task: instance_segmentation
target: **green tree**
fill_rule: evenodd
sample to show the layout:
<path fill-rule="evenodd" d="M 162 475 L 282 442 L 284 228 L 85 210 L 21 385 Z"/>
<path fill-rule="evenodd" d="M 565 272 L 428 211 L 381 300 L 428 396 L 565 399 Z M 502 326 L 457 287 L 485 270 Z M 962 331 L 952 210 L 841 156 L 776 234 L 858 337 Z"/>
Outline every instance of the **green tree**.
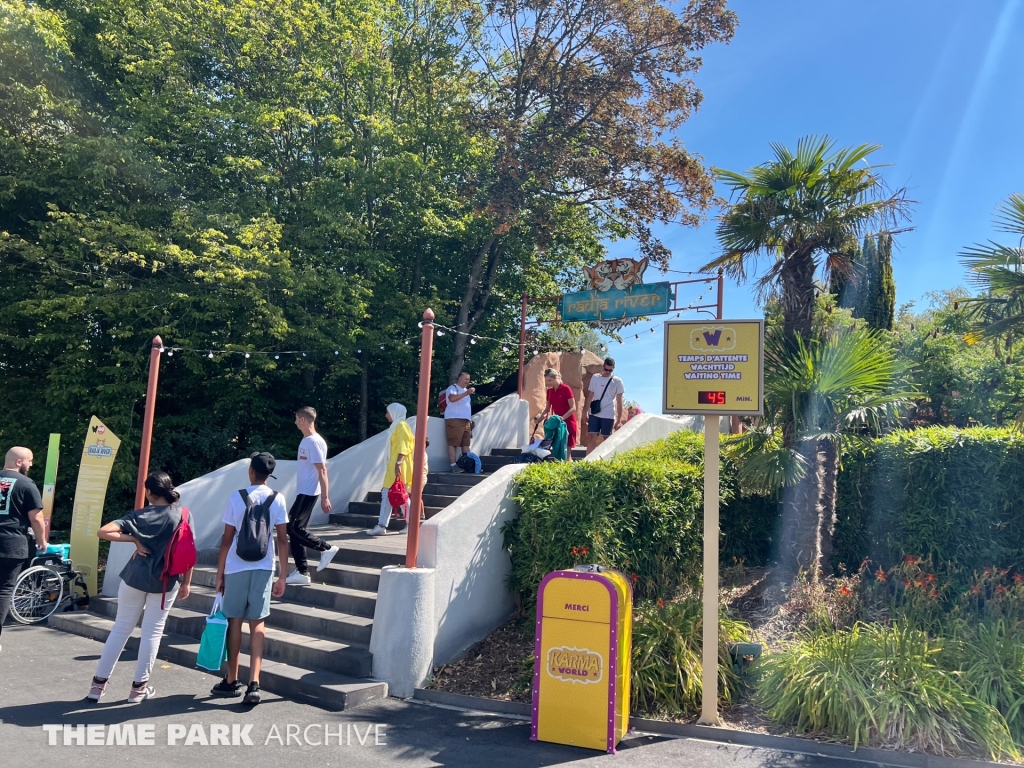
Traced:
<path fill-rule="evenodd" d="M 829 332 L 806 343 L 799 336 L 794 340 L 776 329 L 767 335 L 765 354 L 765 381 L 766 417 L 731 444 L 730 451 L 738 463 L 741 482 L 747 490 L 768 493 L 780 491 L 783 502 L 783 528 L 778 552 L 781 578 L 788 579 L 801 569 L 814 577 L 830 562 L 835 519 L 837 478 L 842 452 L 895 419 L 899 410 L 909 405 L 915 392 L 906 379 L 906 364 L 899 359 L 890 337 L 874 330 L 857 328 L 840 332 Z M 814 511 L 814 520 L 807 521 L 806 509 Z"/>
<path fill-rule="evenodd" d="M 881 147 L 873 144 L 833 151 L 834 143 L 829 137 L 807 137 L 799 141 L 795 154 L 781 144 L 772 144 L 775 159 L 743 174 L 719 169 L 718 175 L 737 198 L 720 218 L 716 234 L 724 254 L 703 267 L 706 272 L 723 268 L 727 273 L 743 281 L 757 269 L 759 257 L 769 260 L 768 266 L 756 283 L 762 296 L 778 293 L 786 333 L 810 341 L 816 294 L 815 274 L 821 267 L 826 276 L 836 270 L 851 275 L 854 245 L 862 236 L 904 216 L 908 208 L 903 190 L 887 191 L 877 167 L 867 164 L 867 158 Z"/>
<path fill-rule="evenodd" d="M 864 258 L 865 292 L 859 316 L 864 318 L 869 326 L 876 329 L 889 331 L 893 330 L 895 310 L 895 286 L 892 269 L 892 235 L 887 232 L 876 236 L 866 237 L 863 250 Z"/>
<path fill-rule="evenodd" d="M 1016 246 L 1000 244 L 992 241 L 967 247 L 960 254 L 962 261 L 981 290 L 981 295 L 968 300 L 975 322 L 974 332 L 980 336 L 1005 337 L 1008 345 L 1021 336 L 1024 329 L 1024 195 L 1014 194 L 998 208 L 995 222 L 997 230 L 1021 238 Z"/>

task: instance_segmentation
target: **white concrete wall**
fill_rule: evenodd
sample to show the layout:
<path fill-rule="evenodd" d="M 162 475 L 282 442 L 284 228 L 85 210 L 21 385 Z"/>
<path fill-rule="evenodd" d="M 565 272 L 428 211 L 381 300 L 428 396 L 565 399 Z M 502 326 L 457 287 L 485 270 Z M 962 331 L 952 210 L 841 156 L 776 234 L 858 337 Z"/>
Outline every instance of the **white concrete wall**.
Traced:
<path fill-rule="evenodd" d="M 249 459 L 243 459 L 177 486 L 183 505 L 189 508 L 198 549 L 218 547 L 223 529 L 221 521 L 229 496 L 248 485 Z M 344 511 L 350 501 L 361 501 L 368 492 L 382 489 L 386 459 L 387 434 L 382 432 L 328 459 L 327 463 L 330 497 L 335 511 Z M 120 581 L 119 574 L 134 550 L 134 545 L 113 543 L 110 549 L 102 591 L 105 595 L 116 596 Z M 447 452 L 443 419 L 431 417 L 428 423 L 428 467 L 447 467 Z M 274 477 L 267 484 L 284 496 L 289 507 L 296 494 L 296 460 L 278 459 Z M 317 505 L 311 518 L 311 525 L 327 524 L 328 518 Z M 409 418 L 410 427 L 415 431 L 416 417 Z M 296 433 L 296 451 L 301 437 Z"/>
<path fill-rule="evenodd" d="M 200 549 L 218 547 L 223 528 L 221 521 L 228 497 L 248 485 L 248 459 L 242 459 L 178 486 L 182 504 L 190 509 L 197 545 Z M 327 459 L 330 499 L 335 511 L 344 511 L 350 501 L 361 501 L 369 492 L 381 490 L 385 471 L 387 440 L 386 432 L 382 432 Z M 494 448 L 517 447 L 525 442 L 528 428 L 528 405 L 513 394 L 500 399 L 475 415 L 472 450 L 482 457 Z M 428 468 L 447 470 L 448 462 L 444 419 L 431 416 L 428 423 Z M 120 581 L 119 574 L 134 551 L 133 544 L 111 544 L 102 591 L 105 595 L 116 596 Z M 284 495 L 289 507 L 296 494 L 296 461 L 277 457 L 278 461 L 270 487 Z M 324 525 L 329 520 L 317 504 L 310 521 L 310 525 Z M 407 421 L 415 432 L 416 416 Z M 301 436 L 296 432 L 295 444 L 297 449 Z"/>
<path fill-rule="evenodd" d="M 417 566 L 434 570 L 435 597 L 434 602 L 436 632 L 433 656 L 435 666 L 446 663 L 470 645 L 482 639 L 510 617 L 514 609 L 514 601 L 506 582 L 511 569 L 510 554 L 503 548 L 502 525 L 518 516 L 518 507 L 510 499 L 513 477 L 528 465 L 515 464 L 503 467 L 422 525 Z"/>
<path fill-rule="evenodd" d="M 479 456 L 487 456 L 494 448 L 517 448 L 528 442 L 529 422 L 529 405 L 525 400 L 520 400 L 517 394 L 510 394 L 496 401 L 473 416 L 474 426 L 471 450 Z"/>
<path fill-rule="evenodd" d="M 690 416 L 671 418 L 654 414 L 642 413 L 629 421 L 597 447 L 586 459 L 592 461 L 610 457 L 614 455 L 666 437 L 682 429 L 703 430 L 703 418 Z M 728 419 L 722 419 L 727 429 Z"/>

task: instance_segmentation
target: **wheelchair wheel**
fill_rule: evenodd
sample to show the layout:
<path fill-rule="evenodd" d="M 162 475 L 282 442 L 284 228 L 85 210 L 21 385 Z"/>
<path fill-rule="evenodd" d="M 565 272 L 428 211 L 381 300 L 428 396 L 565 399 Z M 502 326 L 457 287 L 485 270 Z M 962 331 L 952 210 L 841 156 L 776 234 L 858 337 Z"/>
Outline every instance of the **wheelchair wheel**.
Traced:
<path fill-rule="evenodd" d="M 64 577 L 55 570 L 46 566 L 34 566 L 22 572 L 15 583 L 10 612 L 14 619 L 23 624 L 31 624 L 43 622 L 56 611 L 63 599 L 64 587 Z"/>

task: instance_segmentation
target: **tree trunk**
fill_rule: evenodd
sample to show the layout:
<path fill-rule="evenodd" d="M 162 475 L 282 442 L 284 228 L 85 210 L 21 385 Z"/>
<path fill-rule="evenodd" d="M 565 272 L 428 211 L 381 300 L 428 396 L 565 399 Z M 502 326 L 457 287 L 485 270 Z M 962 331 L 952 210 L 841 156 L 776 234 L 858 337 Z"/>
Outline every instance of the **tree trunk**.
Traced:
<path fill-rule="evenodd" d="M 497 280 L 501 253 L 501 240 L 493 234 L 484 241 L 478 250 L 471 266 L 469 277 L 457 317 L 455 328 L 462 333 L 455 333 L 453 355 L 449 371 L 449 384 L 454 383 L 465 366 L 465 354 L 469 344 L 469 335 L 486 310 L 486 306 Z"/>
<path fill-rule="evenodd" d="M 832 441 L 822 440 L 819 446 L 819 452 L 822 457 L 822 472 L 819 507 L 819 567 L 825 574 L 832 573 L 833 539 L 836 521 L 837 483 L 839 464 L 838 448 Z"/>
<path fill-rule="evenodd" d="M 787 335 L 800 337 L 805 341 L 809 339 L 812 332 L 815 303 L 815 287 L 814 283 L 815 265 L 812 251 L 796 249 L 790 252 L 785 258 L 781 274 L 782 283 L 781 307 L 784 320 L 784 329 Z"/>
<path fill-rule="evenodd" d="M 817 572 L 816 566 L 819 549 L 818 503 L 822 464 L 817 441 L 805 439 L 797 448 L 797 453 L 807 465 L 806 474 L 796 485 L 783 489 L 783 518 L 779 557 L 779 579 L 789 583 L 801 571 L 807 572 L 812 578 L 816 578 Z"/>
<path fill-rule="evenodd" d="M 364 339 L 364 347 L 361 351 L 360 390 L 359 431 L 360 441 L 366 441 L 368 434 L 368 370 L 369 362 L 368 357 L 369 353 L 366 347 L 367 340 Z"/>

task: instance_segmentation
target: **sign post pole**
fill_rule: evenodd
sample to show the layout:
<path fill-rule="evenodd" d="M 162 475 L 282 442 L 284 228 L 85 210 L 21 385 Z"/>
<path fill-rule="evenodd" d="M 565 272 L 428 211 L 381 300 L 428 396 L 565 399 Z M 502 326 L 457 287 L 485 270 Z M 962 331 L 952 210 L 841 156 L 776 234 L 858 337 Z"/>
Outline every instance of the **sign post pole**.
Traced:
<path fill-rule="evenodd" d="M 719 481 L 720 417 L 716 415 L 704 415 L 704 465 L 705 469 L 704 486 L 703 619 L 702 709 L 698 724 L 707 725 L 719 725 L 718 704 L 718 658 L 719 632 L 718 628 L 719 542 Z"/>

